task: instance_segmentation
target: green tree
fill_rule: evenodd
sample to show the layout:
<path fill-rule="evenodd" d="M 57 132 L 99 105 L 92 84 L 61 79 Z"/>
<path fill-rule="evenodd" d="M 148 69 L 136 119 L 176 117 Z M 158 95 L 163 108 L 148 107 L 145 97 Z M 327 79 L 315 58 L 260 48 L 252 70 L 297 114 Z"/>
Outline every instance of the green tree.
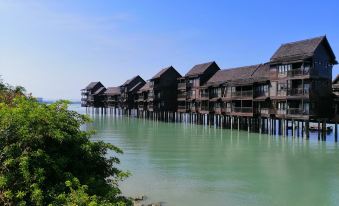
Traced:
<path fill-rule="evenodd" d="M 101 141 L 95 142 L 89 140 L 93 132 L 82 131 L 80 127 L 89 122 L 89 118 L 74 111 L 69 111 L 67 102 L 62 101 L 49 105 L 38 103 L 34 98 L 16 97 L 9 103 L 3 100 L 0 107 L 0 205 L 80 205 L 108 205 L 130 205 L 130 201 L 121 196 L 118 183 L 128 175 L 116 168 L 120 160 L 116 157 L 108 157 L 107 153 L 110 149 L 114 154 L 123 153 L 120 149 L 110 144 Z M 12 88 L 8 90 L 15 92 Z"/>

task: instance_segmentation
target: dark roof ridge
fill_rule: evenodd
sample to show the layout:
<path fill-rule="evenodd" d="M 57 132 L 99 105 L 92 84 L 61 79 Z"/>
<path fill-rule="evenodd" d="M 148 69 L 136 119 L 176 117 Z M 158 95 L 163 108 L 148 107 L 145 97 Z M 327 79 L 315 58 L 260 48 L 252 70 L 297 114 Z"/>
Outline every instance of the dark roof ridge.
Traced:
<path fill-rule="evenodd" d="M 234 70 L 246 68 L 250 67 L 259 66 L 262 64 L 252 64 L 254 65 L 242 66 L 238 67 L 226 68 L 222 69 L 222 71 L 227 70 Z"/>
<path fill-rule="evenodd" d="M 256 68 L 252 73 L 251 75 L 252 77 L 263 64 L 261 63 L 262 64 L 258 64 Z"/>
<path fill-rule="evenodd" d="M 306 39 L 296 41 L 292 42 L 289 42 L 281 44 L 281 47 L 283 45 L 287 45 L 292 44 L 299 43 L 312 40 L 318 39 L 322 39 L 326 37 L 326 35 L 324 35 L 322 36 L 314 37 Z"/>

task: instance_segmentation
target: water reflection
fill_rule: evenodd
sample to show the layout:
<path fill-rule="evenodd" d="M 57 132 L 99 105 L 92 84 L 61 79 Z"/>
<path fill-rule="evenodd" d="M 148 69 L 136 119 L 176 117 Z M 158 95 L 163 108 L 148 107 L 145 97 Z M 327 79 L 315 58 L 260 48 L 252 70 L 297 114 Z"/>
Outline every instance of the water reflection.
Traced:
<path fill-rule="evenodd" d="M 328 205 L 338 205 L 339 179 L 338 145 L 331 141 L 325 142 L 318 142 L 316 137 L 306 141 L 300 138 L 270 136 L 265 134 L 248 133 L 247 131 L 225 130 L 186 123 L 169 123 L 117 116 L 93 115 L 94 122 L 87 127 L 98 130 L 95 138 L 112 143 L 122 148 L 125 153 L 120 157 L 122 162 L 121 167 L 132 172 L 133 176 L 121 185 L 126 195 L 145 194 L 150 197 L 149 201 L 164 201 L 171 205 Z"/>

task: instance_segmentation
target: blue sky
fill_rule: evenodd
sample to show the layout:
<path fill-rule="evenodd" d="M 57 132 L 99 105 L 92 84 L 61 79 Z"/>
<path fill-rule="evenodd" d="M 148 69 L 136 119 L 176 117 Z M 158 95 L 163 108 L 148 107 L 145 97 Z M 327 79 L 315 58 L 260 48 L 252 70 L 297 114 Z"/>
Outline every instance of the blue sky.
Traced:
<path fill-rule="evenodd" d="M 118 85 L 137 74 L 148 80 L 161 68 L 172 65 L 183 75 L 194 65 L 214 60 L 222 68 L 228 68 L 256 64 L 268 61 L 276 49 L 283 43 L 319 36 L 326 34 L 335 53 L 339 56 L 339 3 L 335 1 L 294 1 L 290 0 L 280 1 L 200 1 L 166 0 L 160 1 L 142 0 L 129 1 L 117 0 L 98 1 L 72 0 L 0 0 L 0 74 L 5 81 L 15 85 L 22 85 L 36 96 L 52 99 L 62 98 L 67 99 L 80 99 L 80 90 L 91 81 L 100 81 L 106 86 Z M 338 74 L 338 66 L 334 67 L 333 76 Z"/>

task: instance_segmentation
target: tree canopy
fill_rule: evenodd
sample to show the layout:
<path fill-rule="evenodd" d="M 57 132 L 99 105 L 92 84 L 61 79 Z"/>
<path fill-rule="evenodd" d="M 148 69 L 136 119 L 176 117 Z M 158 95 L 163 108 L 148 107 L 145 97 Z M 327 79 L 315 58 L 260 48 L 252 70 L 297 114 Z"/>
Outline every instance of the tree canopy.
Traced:
<path fill-rule="evenodd" d="M 130 205 L 130 201 L 122 197 L 117 183 L 128 175 L 115 167 L 119 164 L 119 159 L 115 157 L 108 157 L 108 151 L 113 151 L 109 154 L 123 153 L 120 149 L 110 144 L 99 141 L 95 142 L 89 140 L 93 132 L 83 131 L 79 128 L 90 121 L 88 117 L 69 110 L 67 102 L 62 101 L 49 105 L 38 103 L 34 98 L 22 96 L 24 90 L 20 88 L 16 89 L 10 88 L 1 83 L 0 88 L 0 193 L 0 205 L 73 205 L 108 205 Z"/>

